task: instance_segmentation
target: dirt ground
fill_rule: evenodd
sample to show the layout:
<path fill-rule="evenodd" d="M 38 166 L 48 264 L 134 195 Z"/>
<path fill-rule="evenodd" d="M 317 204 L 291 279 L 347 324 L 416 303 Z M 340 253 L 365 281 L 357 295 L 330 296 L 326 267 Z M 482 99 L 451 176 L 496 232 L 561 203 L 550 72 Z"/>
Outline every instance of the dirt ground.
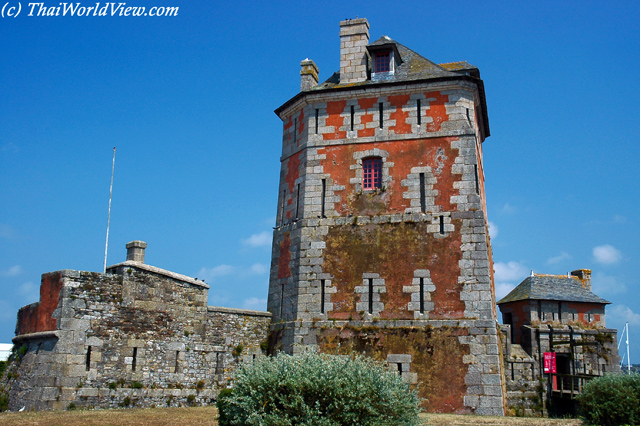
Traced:
<path fill-rule="evenodd" d="M 122 409 L 118 410 L 86 410 L 59 412 L 48 412 L 0 413 L 0 425 L 5 426 L 140 426 L 146 425 L 163 426 L 179 425 L 184 426 L 217 426 L 217 412 L 215 407 L 195 407 L 189 408 Z M 503 417 L 468 416 L 437 414 L 421 414 L 424 426 L 465 426 L 469 425 L 498 426 L 582 426 L 582 421 L 571 419 L 547 419 Z"/>

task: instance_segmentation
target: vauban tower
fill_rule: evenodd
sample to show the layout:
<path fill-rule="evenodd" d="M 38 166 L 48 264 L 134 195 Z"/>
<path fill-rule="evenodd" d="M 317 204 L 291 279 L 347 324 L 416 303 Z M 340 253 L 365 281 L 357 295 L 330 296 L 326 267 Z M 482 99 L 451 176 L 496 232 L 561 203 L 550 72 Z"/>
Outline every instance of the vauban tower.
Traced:
<path fill-rule="evenodd" d="M 482 144 L 490 134 L 483 82 L 478 69 L 466 62 L 436 64 L 385 35 L 372 43 L 366 18 L 340 22 L 340 70 L 320 84 L 316 64 L 308 59 L 301 62 L 301 91 L 275 111 L 283 122 L 281 170 L 267 309 L 274 315 L 270 333 L 270 349 L 295 353 L 310 347 L 326 353 L 341 354 L 359 353 L 388 362 L 408 383 L 417 384 L 427 410 L 433 411 L 504 415 L 504 399 L 485 195 Z"/>

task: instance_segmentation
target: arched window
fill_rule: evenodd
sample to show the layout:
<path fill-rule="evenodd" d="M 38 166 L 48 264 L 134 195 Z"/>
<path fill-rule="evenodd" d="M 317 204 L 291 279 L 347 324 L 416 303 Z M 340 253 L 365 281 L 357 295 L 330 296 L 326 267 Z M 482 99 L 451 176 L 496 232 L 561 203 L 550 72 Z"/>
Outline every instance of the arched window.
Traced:
<path fill-rule="evenodd" d="M 382 159 L 379 157 L 371 157 L 363 159 L 362 165 L 363 163 L 363 190 L 371 190 L 378 189 L 382 188 Z"/>

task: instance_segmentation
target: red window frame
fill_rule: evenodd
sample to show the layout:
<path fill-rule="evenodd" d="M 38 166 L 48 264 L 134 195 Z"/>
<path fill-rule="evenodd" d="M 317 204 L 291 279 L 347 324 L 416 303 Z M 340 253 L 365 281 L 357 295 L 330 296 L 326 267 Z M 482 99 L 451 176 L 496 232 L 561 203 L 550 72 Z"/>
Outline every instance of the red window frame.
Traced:
<path fill-rule="evenodd" d="M 384 53 L 377 53 L 375 56 L 375 71 L 376 73 L 383 72 L 389 72 L 390 70 L 390 55 L 389 51 Z"/>
<path fill-rule="evenodd" d="M 371 157 L 363 159 L 363 190 L 373 190 L 382 188 L 382 159 L 379 157 Z"/>

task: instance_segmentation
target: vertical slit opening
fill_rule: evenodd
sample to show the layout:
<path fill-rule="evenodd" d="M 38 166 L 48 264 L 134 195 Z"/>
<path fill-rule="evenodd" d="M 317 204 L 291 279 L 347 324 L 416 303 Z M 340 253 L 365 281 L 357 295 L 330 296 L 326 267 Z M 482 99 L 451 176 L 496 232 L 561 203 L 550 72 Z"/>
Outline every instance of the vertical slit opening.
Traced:
<path fill-rule="evenodd" d="M 297 118 L 294 118 L 294 127 L 293 131 L 294 133 L 293 137 L 294 143 L 298 144 L 297 143 Z"/>
<path fill-rule="evenodd" d="M 325 281 L 323 278 L 321 281 L 320 279 L 321 293 L 321 302 L 320 311 L 323 315 L 325 312 Z"/>
<path fill-rule="evenodd" d="M 426 213 L 426 201 L 425 180 L 425 173 L 420 173 L 419 178 L 420 176 L 420 201 L 421 211 L 422 213 Z"/>
<path fill-rule="evenodd" d="M 420 280 L 420 289 L 419 287 L 420 295 L 420 313 L 423 314 L 424 312 L 424 278 L 421 277 Z"/>
<path fill-rule="evenodd" d="M 382 128 L 383 128 L 383 103 L 379 103 L 379 127 Z"/>
<path fill-rule="evenodd" d="M 368 291 L 369 293 L 368 310 L 371 315 L 373 312 L 373 279 L 369 277 L 368 282 Z"/>
<path fill-rule="evenodd" d="M 445 233 L 444 228 L 444 216 L 439 216 L 439 232 L 440 234 L 444 234 Z"/>
<path fill-rule="evenodd" d="M 285 214 L 286 196 L 286 189 L 283 190 L 281 207 L 280 216 L 280 224 L 281 226 L 284 222 L 285 218 Z"/>
<path fill-rule="evenodd" d="M 351 105 L 350 110 L 351 117 L 350 130 L 353 131 L 354 129 L 354 128 L 355 109 L 353 105 Z"/>
<path fill-rule="evenodd" d="M 297 184 L 296 204 L 295 218 L 298 219 L 299 215 L 299 211 L 300 195 L 300 184 Z"/>
<path fill-rule="evenodd" d="M 175 365 L 174 368 L 175 373 L 178 373 L 179 371 L 179 366 L 180 366 L 179 362 L 180 354 L 180 350 L 176 351 Z"/>
<path fill-rule="evenodd" d="M 283 310 L 284 298 L 285 284 L 283 283 L 281 287 L 280 307 L 280 319 L 283 319 Z"/>
<path fill-rule="evenodd" d="M 91 353 L 92 347 L 88 345 L 87 350 L 85 362 L 86 371 L 88 371 L 90 370 L 91 358 Z"/>
<path fill-rule="evenodd" d="M 397 363 L 398 373 L 401 377 L 403 372 L 402 366 L 402 363 Z"/>
<path fill-rule="evenodd" d="M 319 118 L 319 109 L 315 109 L 315 134 L 319 133 L 318 132 Z"/>
<path fill-rule="evenodd" d="M 418 98 L 416 106 L 417 116 L 417 123 L 420 127 L 421 123 L 421 100 L 419 99 Z"/>
<path fill-rule="evenodd" d="M 326 218 L 325 212 L 325 208 L 326 188 L 326 179 L 322 179 L 322 183 L 321 202 L 321 216 L 322 218 Z"/>
<path fill-rule="evenodd" d="M 132 361 L 132 371 L 136 371 L 137 359 L 137 352 L 138 348 L 136 347 L 133 348 Z"/>
<path fill-rule="evenodd" d="M 479 183 L 478 164 L 474 164 L 475 182 L 475 186 L 476 194 L 480 194 Z"/>

